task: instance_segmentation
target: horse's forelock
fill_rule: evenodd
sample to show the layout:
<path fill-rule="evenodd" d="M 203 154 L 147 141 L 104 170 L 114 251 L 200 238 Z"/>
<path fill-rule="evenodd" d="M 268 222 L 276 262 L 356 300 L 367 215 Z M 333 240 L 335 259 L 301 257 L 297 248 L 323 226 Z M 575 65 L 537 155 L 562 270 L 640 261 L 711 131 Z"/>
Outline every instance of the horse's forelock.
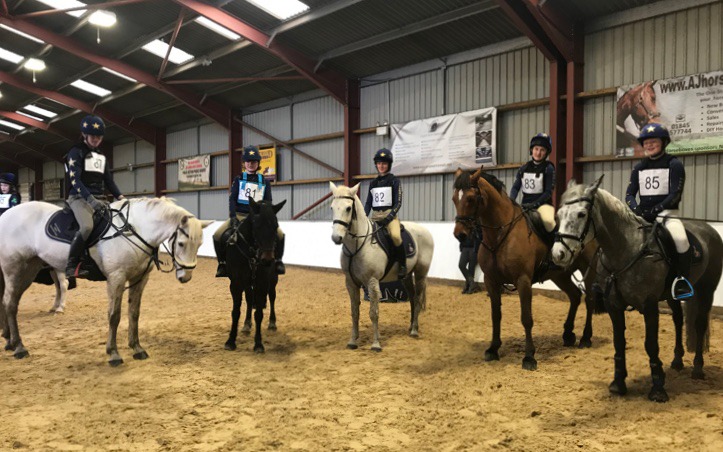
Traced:
<path fill-rule="evenodd" d="M 456 179 L 454 183 L 454 189 L 462 190 L 466 190 L 472 188 L 471 181 L 471 175 L 469 171 L 462 171 Z"/>

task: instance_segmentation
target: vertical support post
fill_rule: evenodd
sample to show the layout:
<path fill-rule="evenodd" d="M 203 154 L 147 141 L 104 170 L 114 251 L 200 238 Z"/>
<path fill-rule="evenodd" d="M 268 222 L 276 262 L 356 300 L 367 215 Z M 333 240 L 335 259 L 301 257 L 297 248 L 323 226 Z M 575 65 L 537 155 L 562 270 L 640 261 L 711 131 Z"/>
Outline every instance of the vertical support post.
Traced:
<path fill-rule="evenodd" d="M 235 176 L 241 172 L 241 166 L 242 154 L 237 150 L 243 148 L 243 125 L 233 119 L 233 114 L 231 114 L 228 127 L 229 131 L 229 158 L 228 162 L 229 178 L 229 186 L 230 186 Z"/>
<path fill-rule="evenodd" d="M 565 178 L 566 172 L 562 170 L 560 160 L 565 156 L 566 150 L 565 120 L 563 104 L 560 98 L 565 91 L 565 69 L 564 62 L 556 60 L 550 60 L 550 82 L 549 97 L 550 119 L 550 135 L 552 140 L 553 150 L 550 156 L 550 160 L 555 166 L 555 191 L 553 195 L 553 204 L 557 207 L 559 199 L 564 191 L 565 185 Z"/>
<path fill-rule="evenodd" d="M 34 192 L 34 196 L 33 200 L 43 200 L 43 164 L 38 164 L 34 170 L 35 177 L 33 190 Z"/>
<path fill-rule="evenodd" d="M 166 164 L 162 163 L 166 158 L 167 145 L 166 134 L 166 128 L 157 128 L 155 134 L 155 158 L 154 165 L 155 187 L 155 194 L 158 198 L 163 195 L 163 191 L 167 188 Z"/>
<path fill-rule="evenodd" d="M 565 180 L 575 179 L 579 182 L 582 182 L 582 163 L 575 163 L 575 159 L 582 156 L 583 140 L 583 108 L 582 101 L 576 98 L 576 94 L 583 91 L 583 64 L 572 61 L 567 63 L 567 89 L 566 106 L 567 110 L 566 127 Z"/>
<path fill-rule="evenodd" d="M 347 101 L 344 107 L 344 184 L 348 186 L 353 186 L 354 177 L 360 173 L 360 136 L 353 131 L 360 128 L 360 85 L 358 80 L 347 79 L 346 88 L 346 95 Z"/>

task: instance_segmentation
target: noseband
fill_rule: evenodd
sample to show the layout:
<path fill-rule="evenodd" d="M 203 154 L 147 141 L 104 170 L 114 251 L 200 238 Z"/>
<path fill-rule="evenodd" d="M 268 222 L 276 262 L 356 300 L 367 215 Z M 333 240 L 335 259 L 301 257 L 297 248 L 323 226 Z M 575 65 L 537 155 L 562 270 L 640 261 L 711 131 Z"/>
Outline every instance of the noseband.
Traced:
<path fill-rule="evenodd" d="M 185 237 L 190 238 L 189 234 L 179 225 L 174 232 L 170 239 L 171 248 L 170 251 L 164 246 L 169 253 L 173 262 L 175 270 L 183 269 L 186 270 L 190 270 L 195 269 L 197 265 L 195 263 L 192 265 L 187 265 L 180 262 L 177 258 L 175 254 L 178 237 L 179 232 L 183 234 Z"/>
<path fill-rule="evenodd" d="M 595 236 L 597 235 L 596 231 L 596 227 L 592 217 L 592 209 L 594 205 L 594 198 L 583 196 L 566 202 L 565 205 L 572 205 L 581 202 L 585 202 L 589 203 L 588 213 L 588 217 L 586 221 L 585 226 L 582 232 L 579 236 L 559 232 L 555 234 L 555 242 L 562 244 L 574 257 L 574 252 L 563 239 L 571 239 L 580 243 L 582 251 L 586 243 L 585 239 L 592 224 Z"/>
<path fill-rule="evenodd" d="M 333 224 L 339 224 L 344 227 L 345 227 L 348 231 L 351 226 L 351 224 L 356 218 L 356 209 L 352 208 L 352 216 L 349 222 L 346 222 L 341 220 L 335 219 L 333 220 Z M 352 207 L 354 206 L 355 198 L 356 197 L 348 196 L 337 196 L 339 197 L 334 197 L 334 199 L 348 199 L 352 201 Z"/>

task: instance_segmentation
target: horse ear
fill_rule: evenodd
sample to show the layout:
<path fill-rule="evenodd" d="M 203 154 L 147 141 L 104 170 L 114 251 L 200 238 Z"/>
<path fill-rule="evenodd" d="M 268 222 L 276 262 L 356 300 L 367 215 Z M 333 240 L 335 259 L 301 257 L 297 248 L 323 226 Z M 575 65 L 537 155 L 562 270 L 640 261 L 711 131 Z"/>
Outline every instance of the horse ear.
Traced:
<path fill-rule="evenodd" d="M 214 220 L 199 220 L 201 221 L 202 229 L 205 228 L 210 225 L 214 223 Z"/>
<path fill-rule="evenodd" d="M 329 183 L 330 189 L 333 195 L 337 194 L 336 193 L 337 187 L 332 181 L 329 181 Z"/>
<path fill-rule="evenodd" d="M 576 180 L 573 178 L 568 181 L 567 186 L 566 188 L 569 189 L 574 186 L 576 185 Z"/>
<path fill-rule="evenodd" d="M 351 188 L 352 196 L 357 195 L 358 191 L 359 191 L 360 185 L 362 183 L 358 183 L 353 187 Z"/>
<path fill-rule="evenodd" d="M 190 217 L 191 216 L 185 215 L 182 218 L 181 222 L 181 226 L 185 226 L 187 224 Z"/>
<path fill-rule="evenodd" d="M 598 179 L 585 189 L 586 193 L 593 195 L 596 193 L 604 177 L 604 172 Z"/>
<path fill-rule="evenodd" d="M 604 173 L 593 183 L 593 187 L 597 190 L 601 183 L 603 179 L 605 174 Z"/>
<path fill-rule="evenodd" d="M 257 214 L 259 213 L 259 209 L 260 207 L 258 203 L 251 197 L 248 198 L 249 202 L 249 205 L 251 209 L 252 213 Z"/>
<path fill-rule="evenodd" d="M 285 204 L 287 200 L 286 199 L 284 200 L 278 204 L 274 205 L 273 208 L 274 213 L 277 214 Z"/>
<path fill-rule="evenodd" d="M 482 172 L 482 167 L 479 167 L 481 168 L 477 170 L 471 174 L 470 178 L 473 185 L 477 185 L 476 184 L 480 177 Z"/>
<path fill-rule="evenodd" d="M 464 171 L 460 168 L 462 167 L 458 167 L 454 174 L 454 178 L 457 179 L 463 172 Z"/>

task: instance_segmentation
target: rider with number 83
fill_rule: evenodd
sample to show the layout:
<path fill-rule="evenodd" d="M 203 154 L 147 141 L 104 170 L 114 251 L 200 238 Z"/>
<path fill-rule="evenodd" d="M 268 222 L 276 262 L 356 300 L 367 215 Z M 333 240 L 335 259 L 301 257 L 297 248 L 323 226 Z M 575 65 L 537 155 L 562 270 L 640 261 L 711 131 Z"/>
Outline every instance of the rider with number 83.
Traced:
<path fill-rule="evenodd" d="M 402 189 L 398 178 L 390 172 L 393 162 L 393 155 L 388 149 L 382 148 L 376 152 L 373 159 L 378 173 L 377 177 L 371 181 L 365 205 L 365 213 L 368 217 L 371 211 L 371 219 L 381 227 L 386 227 L 394 245 L 394 256 L 399 264 L 398 275 L 399 280 L 404 279 L 407 271 L 406 266 L 406 256 L 401 237 L 401 226 L 397 216 L 402 204 Z"/>
<path fill-rule="evenodd" d="M 690 298 L 693 294 L 693 289 L 688 280 L 692 259 L 692 251 L 683 224 L 679 219 L 670 217 L 678 215 L 678 206 L 682 196 L 685 180 L 685 172 L 682 162 L 664 151 L 671 140 L 668 130 L 662 124 L 652 123 L 644 126 L 638 138 L 639 142 L 644 149 L 646 158 L 637 164 L 632 171 L 626 194 L 626 202 L 635 214 L 643 217 L 647 222 L 661 222 L 670 233 L 678 253 L 676 269 L 677 277 L 673 283 L 672 294 L 675 299 Z M 640 202 L 636 202 L 636 196 L 639 196 Z"/>
<path fill-rule="evenodd" d="M 547 133 L 537 133 L 530 141 L 529 149 L 531 160 L 521 166 L 517 173 L 516 178 L 509 195 L 515 202 L 520 190 L 523 192 L 521 206 L 526 209 L 537 209 L 546 224 L 554 224 L 554 208 L 552 208 L 552 197 L 555 181 L 555 169 L 553 164 L 547 160 L 552 150 L 551 139 Z"/>
<path fill-rule="evenodd" d="M 93 115 L 88 115 L 81 120 L 81 132 L 83 141 L 75 146 L 68 152 L 65 168 L 70 186 L 69 195 L 67 201 L 79 225 L 79 229 L 71 242 L 67 265 L 65 273 L 67 277 L 88 277 L 87 269 L 80 267 L 80 263 L 85 246 L 85 242 L 91 233 L 94 225 L 93 218 L 94 214 L 104 211 L 106 205 L 104 199 L 106 186 L 117 200 L 125 199 L 114 182 L 105 157 L 99 147 L 103 139 L 105 129 L 105 125 L 102 119 Z"/>
<path fill-rule="evenodd" d="M 244 171 L 233 180 L 229 197 L 229 218 L 213 234 L 214 246 L 218 261 L 216 277 L 228 277 L 225 260 L 227 240 L 223 237 L 225 232 L 231 227 L 236 230 L 242 221 L 246 219 L 250 212 L 249 198 L 253 198 L 255 202 L 267 201 L 272 202 L 271 186 L 266 183 L 262 174 L 258 172 L 260 164 L 262 159 L 259 150 L 256 146 L 250 145 L 245 147 L 243 151 Z M 285 236 L 282 230 L 277 228 L 277 241 L 275 250 L 276 270 L 277 274 L 285 274 L 285 267 L 282 261 L 284 252 Z"/>

